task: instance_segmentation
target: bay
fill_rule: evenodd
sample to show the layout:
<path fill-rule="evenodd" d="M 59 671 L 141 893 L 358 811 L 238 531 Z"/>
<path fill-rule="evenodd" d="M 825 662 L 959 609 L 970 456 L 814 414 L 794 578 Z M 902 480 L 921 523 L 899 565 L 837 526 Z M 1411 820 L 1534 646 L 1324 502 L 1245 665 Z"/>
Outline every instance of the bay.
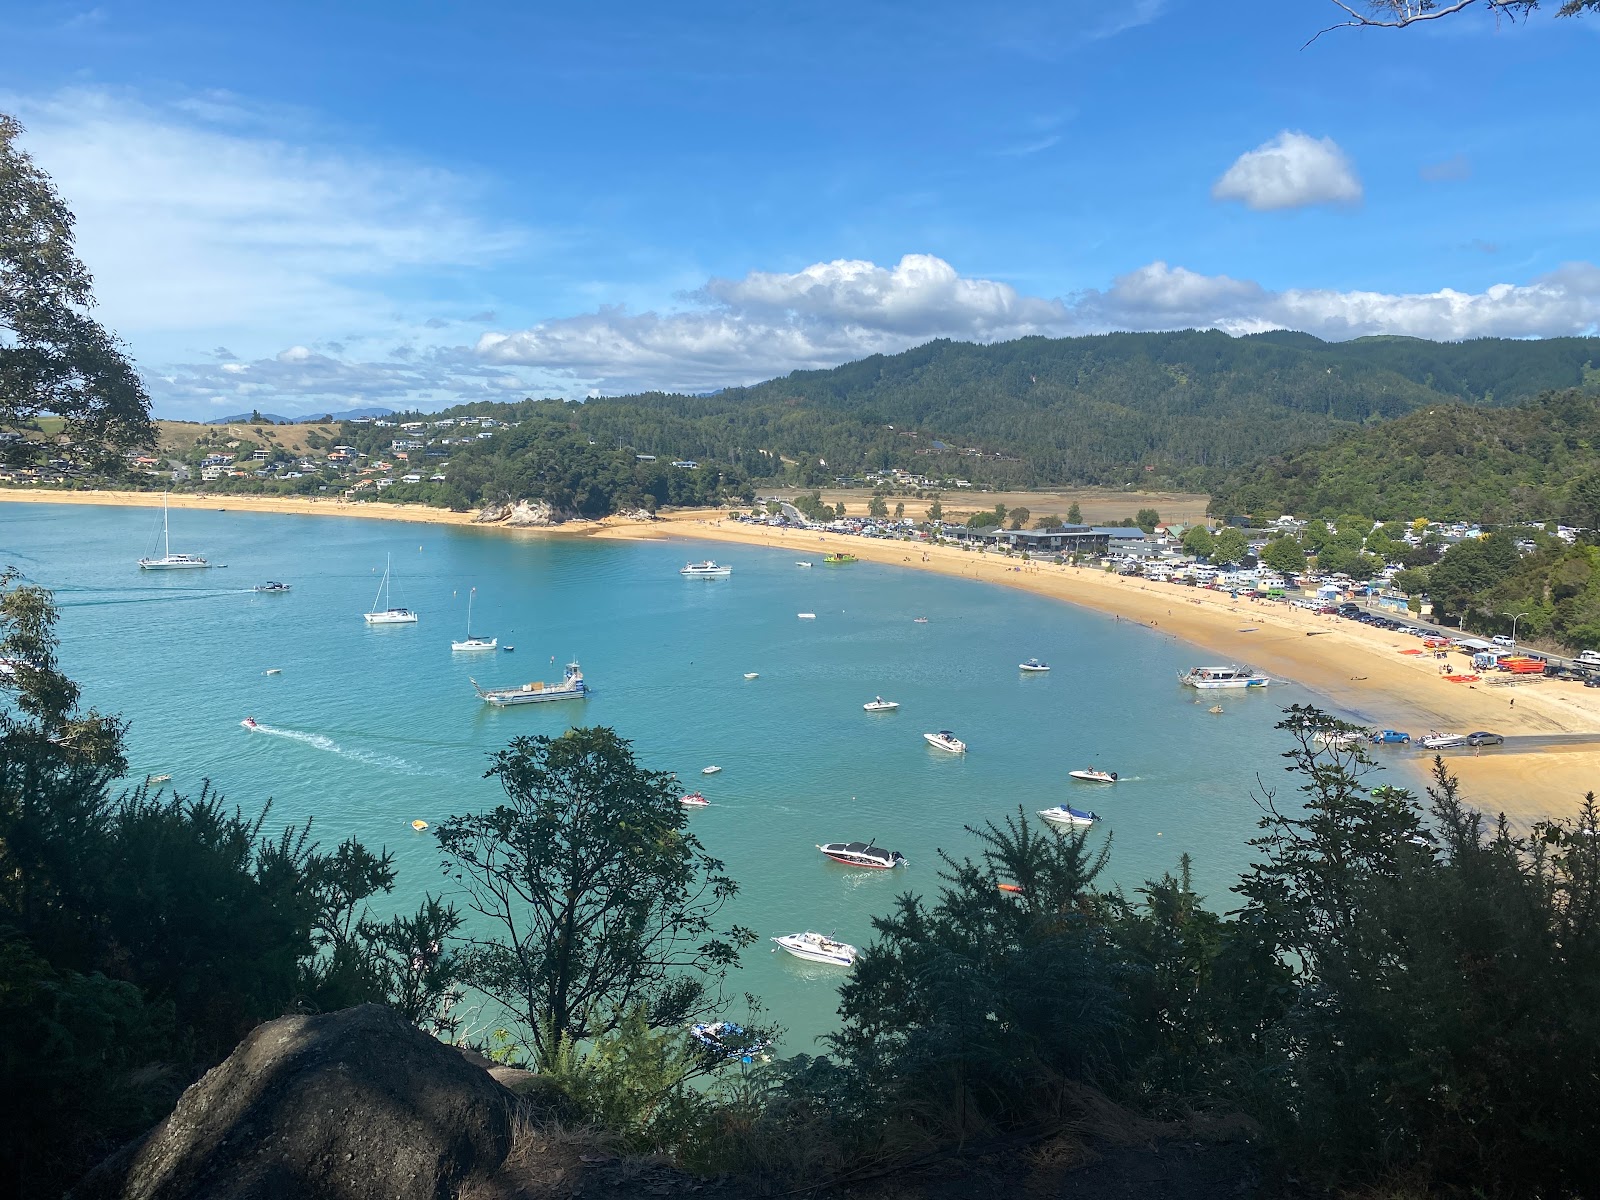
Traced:
<path fill-rule="evenodd" d="M 731 988 L 756 994 L 787 1033 L 782 1050 L 816 1052 L 816 1037 L 834 1026 L 839 972 L 771 952 L 766 937 L 812 927 L 863 946 L 899 891 L 936 891 L 939 848 L 958 855 L 974 849 L 962 827 L 1067 801 L 1101 814 L 1094 836 L 1114 843 L 1107 882 L 1132 890 L 1192 854 L 1197 883 L 1214 907 L 1227 908 L 1258 814 L 1251 792 L 1286 785 L 1275 724 L 1284 705 L 1315 699 L 1294 684 L 1220 696 L 1221 717 L 1175 680 L 1178 671 L 1211 657 L 1157 631 L 1018 591 L 869 562 L 801 570 L 786 551 L 672 542 L 618 542 L 355 519 L 184 510 L 173 513 L 173 550 L 203 554 L 226 569 L 154 573 L 137 569 L 161 528 L 158 509 L 0 504 L 0 561 L 57 594 L 64 668 L 82 685 L 85 703 L 127 717 L 132 779 L 169 772 L 179 792 L 196 792 L 205 779 L 248 812 L 272 799 L 271 829 L 311 817 L 325 846 L 348 836 L 394 851 L 400 876 L 392 907 L 410 911 L 427 891 L 450 891 L 431 836 L 409 826 L 497 802 L 498 786 L 483 777 L 489 754 L 520 734 L 556 735 L 573 723 L 614 726 L 648 767 L 674 772 L 713 803 L 691 815 L 693 829 L 743 887 L 727 916 L 762 933 Z M 563 663 L 576 658 L 595 692 L 591 700 L 502 711 L 480 703 L 471 686 L 559 680 Z M 902 851 L 912 865 L 895 872 L 850 870 L 823 859 L 815 843 L 861 839 Z M 365 626 L 387 555 L 393 562 L 393 601 L 420 612 L 416 626 Z M 515 653 L 453 654 L 449 642 L 466 634 L 468 590 L 477 587 L 472 631 L 516 646 Z M 731 579 L 683 579 L 683 561 L 711 556 L 734 566 Z M 921 733 L 948 727 L 970 745 L 965 757 L 930 749 Z M 1114 786 L 1076 783 L 1065 772 L 1092 765 L 1121 774 Z M 897 713 L 866 714 L 860 705 L 878 695 L 901 702 Z M 1016 664 L 1035 655 L 1054 666 L 1049 674 L 1022 674 Z M 290 582 L 292 592 L 268 596 L 250 590 L 267 579 Z M 269 732 L 240 728 L 251 715 Z"/>

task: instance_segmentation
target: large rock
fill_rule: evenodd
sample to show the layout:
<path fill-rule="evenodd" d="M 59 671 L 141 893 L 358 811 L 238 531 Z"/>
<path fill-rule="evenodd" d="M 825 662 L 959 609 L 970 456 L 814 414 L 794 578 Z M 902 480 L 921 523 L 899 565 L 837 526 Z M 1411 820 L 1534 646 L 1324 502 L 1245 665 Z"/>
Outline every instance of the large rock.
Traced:
<path fill-rule="evenodd" d="M 74 1193 L 75 1200 L 277 1200 L 287 1197 L 325 1197 L 329 1200 L 429 1200 L 454 1196 L 465 1179 L 495 1172 L 510 1150 L 513 1097 L 480 1068 L 381 1006 L 367 1005 L 328 1015 L 283 1018 L 258 1027 L 228 1058 L 185 1092 L 174 1112 L 137 1145 L 95 1171 Z"/>
<path fill-rule="evenodd" d="M 473 523 L 502 524 L 513 527 L 547 527 L 562 523 L 568 519 L 568 514 L 557 510 L 546 500 L 524 500 L 503 504 L 487 503 L 473 519 Z"/>

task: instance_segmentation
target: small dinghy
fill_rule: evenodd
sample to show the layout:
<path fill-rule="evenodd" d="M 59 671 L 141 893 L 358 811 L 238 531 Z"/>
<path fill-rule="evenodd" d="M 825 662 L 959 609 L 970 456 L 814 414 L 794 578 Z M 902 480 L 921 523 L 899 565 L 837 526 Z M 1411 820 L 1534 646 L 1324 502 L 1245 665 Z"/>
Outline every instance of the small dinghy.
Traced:
<path fill-rule="evenodd" d="M 928 623 L 928 618 L 924 616 L 920 616 L 913 619 L 913 623 Z"/>
<path fill-rule="evenodd" d="M 1056 807 L 1037 811 L 1037 815 L 1049 822 L 1062 825 L 1089 826 L 1099 819 L 1098 815 L 1089 811 L 1079 810 L 1064 804 Z"/>
<path fill-rule="evenodd" d="M 772 941 L 779 947 L 795 957 L 809 961 L 847 967 L 852 966 L 859 953 L 854 946 L 811 931 L 774 937 Z"/>
<path fill-rule="evenodd" d="M 429 827 L 427 822 L 418 819 L 411 822 L 412 828 L 416 831 L 420 832 L 425 831 Z"/>
<path fill-rule="evenodd" d="M 264 674 L 268 676 L 275 676 L 281 674 L 281 669 L 277 668 L 273 668 L 264 670 Z"/>
<path fill-rule="evenodd" d="M 1217 714 L 1219 715 L 1224 713 L 1224 708 L 1220 705 L 1212 705 L 1207 711 L 1212 714 Z"/>
<path fill-rule="evenodd" d="M 891 869 L 895 867 L 909 865 L 901 853 L 876 847 L 872 842 L 858 842 L 818 844 L 817 849 L 827 857 L 844 865 L 876 869 Z"/>
<path fill-rule="evenodd" d="M 1023 672 L 1032 673 L 1040 673 L 1049 672 L 1051 669 L 1049 665 L 1036 658 L 1030 658 L 1018 665 L 1018 669 Z"/>
<path fill-rule="evenodd" d="M 879 696 L 873 700 L 864 704 L 863 709 L 868 712 L 884 712 L 897 710 L 899 706 L 898 702 L 886 700 Z"/>
<path fill-rule="evenodd" d="M 797 618 L 804 620 L 816 620 L 816 613 L 800 612 L 802 613 L 797 613 Z"/>
<path fill-rule="evenodd" d="M 1068 772 L 1070 777 L 1084 781 L 1099 783 L 1114 783 L 1118 781 L 1118 775 L 1114 772 L 1106 772 L 1090 768 L 1083 770 L 1076 770 Z"/>
<path fill-rule="evenodd" d="M 702 807 L 709 806 L 709 801 L 700 793 L 697 791 L 681 796 L 679 803 L 685 807 Z"/>
<path fill-rule="evenodd" d="M 718 765 L 710 765 L 702 769 L 702 775 L 711 775 L 722 772 L 722 768 Z"/>

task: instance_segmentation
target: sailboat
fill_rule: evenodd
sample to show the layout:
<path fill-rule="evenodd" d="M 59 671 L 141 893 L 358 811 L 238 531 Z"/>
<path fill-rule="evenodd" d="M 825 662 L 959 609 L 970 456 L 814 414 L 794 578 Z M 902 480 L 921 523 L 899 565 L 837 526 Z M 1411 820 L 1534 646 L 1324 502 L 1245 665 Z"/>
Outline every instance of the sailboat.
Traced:
<path fill-rule="evenodd" d="M 471 631 L 471 618 L 473 601 L 476 590 L 474 586 L 469 593 L 469 602 L 466 639 L 459 641 L 452 641 L 452 650 L 456 652 L 483 651 L 491 651 L 497 649 L 497 638 L 493 637 L 486 639 L 474 636 Z"/>
<path fill-rule="evenodd" d="M 373 610 L 363 614 L 365 622 L 370 625 L 380 625 L 416 623 L 418 618 L 416 613 L 406 608 L 389 606 L 390 556 L 386 556 L 386 568 L 375 597 Z M 377 604 L 380 598 L 384 601 L 384 607 L 380 609 Z"/>
<path fill-rule="evenodd" d="M 168 524 L 168 496 L 164 492 L 163 501 L 163 555 L 159 557 L 151 557 L 141 558 L 138 563 L 140 568 L 146 570 L 166 570 L 207 568 L 211 565 L 204 557 L 187 554 L 172 554 L 170 547 L 170 534 Z"/>

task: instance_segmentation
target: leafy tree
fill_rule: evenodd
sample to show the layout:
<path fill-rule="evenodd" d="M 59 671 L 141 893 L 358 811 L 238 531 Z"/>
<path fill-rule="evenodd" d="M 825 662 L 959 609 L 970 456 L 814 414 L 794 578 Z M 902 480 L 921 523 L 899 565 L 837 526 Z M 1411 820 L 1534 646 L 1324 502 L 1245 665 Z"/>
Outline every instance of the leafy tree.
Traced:
<path fill-rule="evenodd" d="M 878 518 L 886 518 L 889 512 L 886 500 L 882 493 L 875 492 L 869 502 L 867 515 Z"/>
<path fill-rule="evenodd" d="M 843 519 L 846 515 L 846 507 L 842 500 L 836 504 L 835 509 L 836 515 L 838 519 Z"/>
<path fill-rule="evenodd" d="M 1082 513 L 1078 502 L 1074 501 L 1069 507 L 1066 519 L 1067 524 L 1077 525 L 1082 524 Z"/>
<path fill-rule="evenodd" d="M 1007 507 L 1002 503 L 996 503 L 993 510 L 996 520 L 992 524 L 999 525 L 1003 524 L 1007 516 Z"/>
<path fill-rule="evenodd" d="M 1008 515 L 1011 523 L 1009 527 L 1013 530 L 1023 530 L 1032 514 L 1028 508 L 1019 506 L 1011 509 Z"/>
<path fill-rule="evenodd" d="M 993 511 L 981 511 L 971 515 L 966 522 L 967 527 L 972 529 L 991 528 L 999 526 L 1002 518 Z"/>
<path fill-rule="evenodd" d="M 1296 538 L 1289 536 L 1270 539 L 1262 552 L 1261 561 L 1274 570 L 1286 574 L 1296 574 L 1305 570 L 1305 555 Z"/>
<path fill-rule="evenodd" d="M 113 336 L 87 314 L 93 305 L 91 275 L 74 253 L 73 216 L 47 176 L 17 144 L 24 130 L 16 120 L 0 112 L 0 424 L 33 429 L 37 417 L 60 417 L 64 423 L 60 437 L 24 439 L 11 454 L 37 458 L 68 457 L 103 466 L 111 463 L 123 448 L 154 444 L 155 432 L 144 387 Z"/>
<path fill-rule="evenodd" d="M 556 1051 L 560 1042 L 603 1036 L 642 1004 L 654 1026 L 679 1025 L 709 1002 L 711 985 L 720 981 L 755 935 L 737 926 L 718 933 L 713 922 L 738 888 L 690 832 L 674 777 L 638 767 L 629 744 L 607 728 L 577 728 L 558 738 L 518 738 L 496 755 L 489 776 L 499 780 L 507 801 L 487 812 L 451 817 L 436 830 L 447 871 L 466 889 L 468 906 L 501 929 L 466 938 L 465 979 L 517 1015 L 541 1060 Z"/>
<path fill-rule="evenodd" d="M 905 510 L 905 506 L 903 501 L 897 501 L 895 505 L 893 515 L 896 520 L 900 520 L 904 518 Z"/>
<path fill-rule="evenodd" d="M 927 511 L 927 519 L 931 522 L 938 522 L 942 521 L 944 516 L 941 499 L 936 495 L 933 500 Z"/>
<path fill-rule="evenodd" d="M 1158 510 L 1151 508 L 1141 508 L 1135 518 L 1135 523 L 1147 533 L 1153 533 L 1156 527 L 1160 522 L 1160 516 Z"/>
<path fill-rule="evenodd" d="M 1034 528 L 1044 530 L 1052 530 L 1062 528 L 1064 523 L 1060 516 L 1053 514 L 1047 514 L 1037 519 L 1034 523 Z"/>
<path fill-rule="evenodd" d="M 1407 568 L 1396 572 L 1393 576 L 1391 582 L 1396 589 L 1409 595 L 1414 596 L 1428 590 L 1429 582 L 1428 572 L 1421 570 L 1416 570 Z"/>
<path fill-rule="evenodd" d="M 1181 540 L 1183 550 L 1192 556 L 1199 558 L 1210 558 L 1215 551 L 1215 538 L 1210 529 L 1200 523 L 1186 529 Z"/>
<path fill-rule="evenodd" d="M 1213 560 L 1222 563 L 1238 563 L 1246 556 L 1249 546 L 1249 539 L 1241 530 L 1233 526 L 1226 526 L 1215 535 L 1213 550 L 1211 556 Z"/>

